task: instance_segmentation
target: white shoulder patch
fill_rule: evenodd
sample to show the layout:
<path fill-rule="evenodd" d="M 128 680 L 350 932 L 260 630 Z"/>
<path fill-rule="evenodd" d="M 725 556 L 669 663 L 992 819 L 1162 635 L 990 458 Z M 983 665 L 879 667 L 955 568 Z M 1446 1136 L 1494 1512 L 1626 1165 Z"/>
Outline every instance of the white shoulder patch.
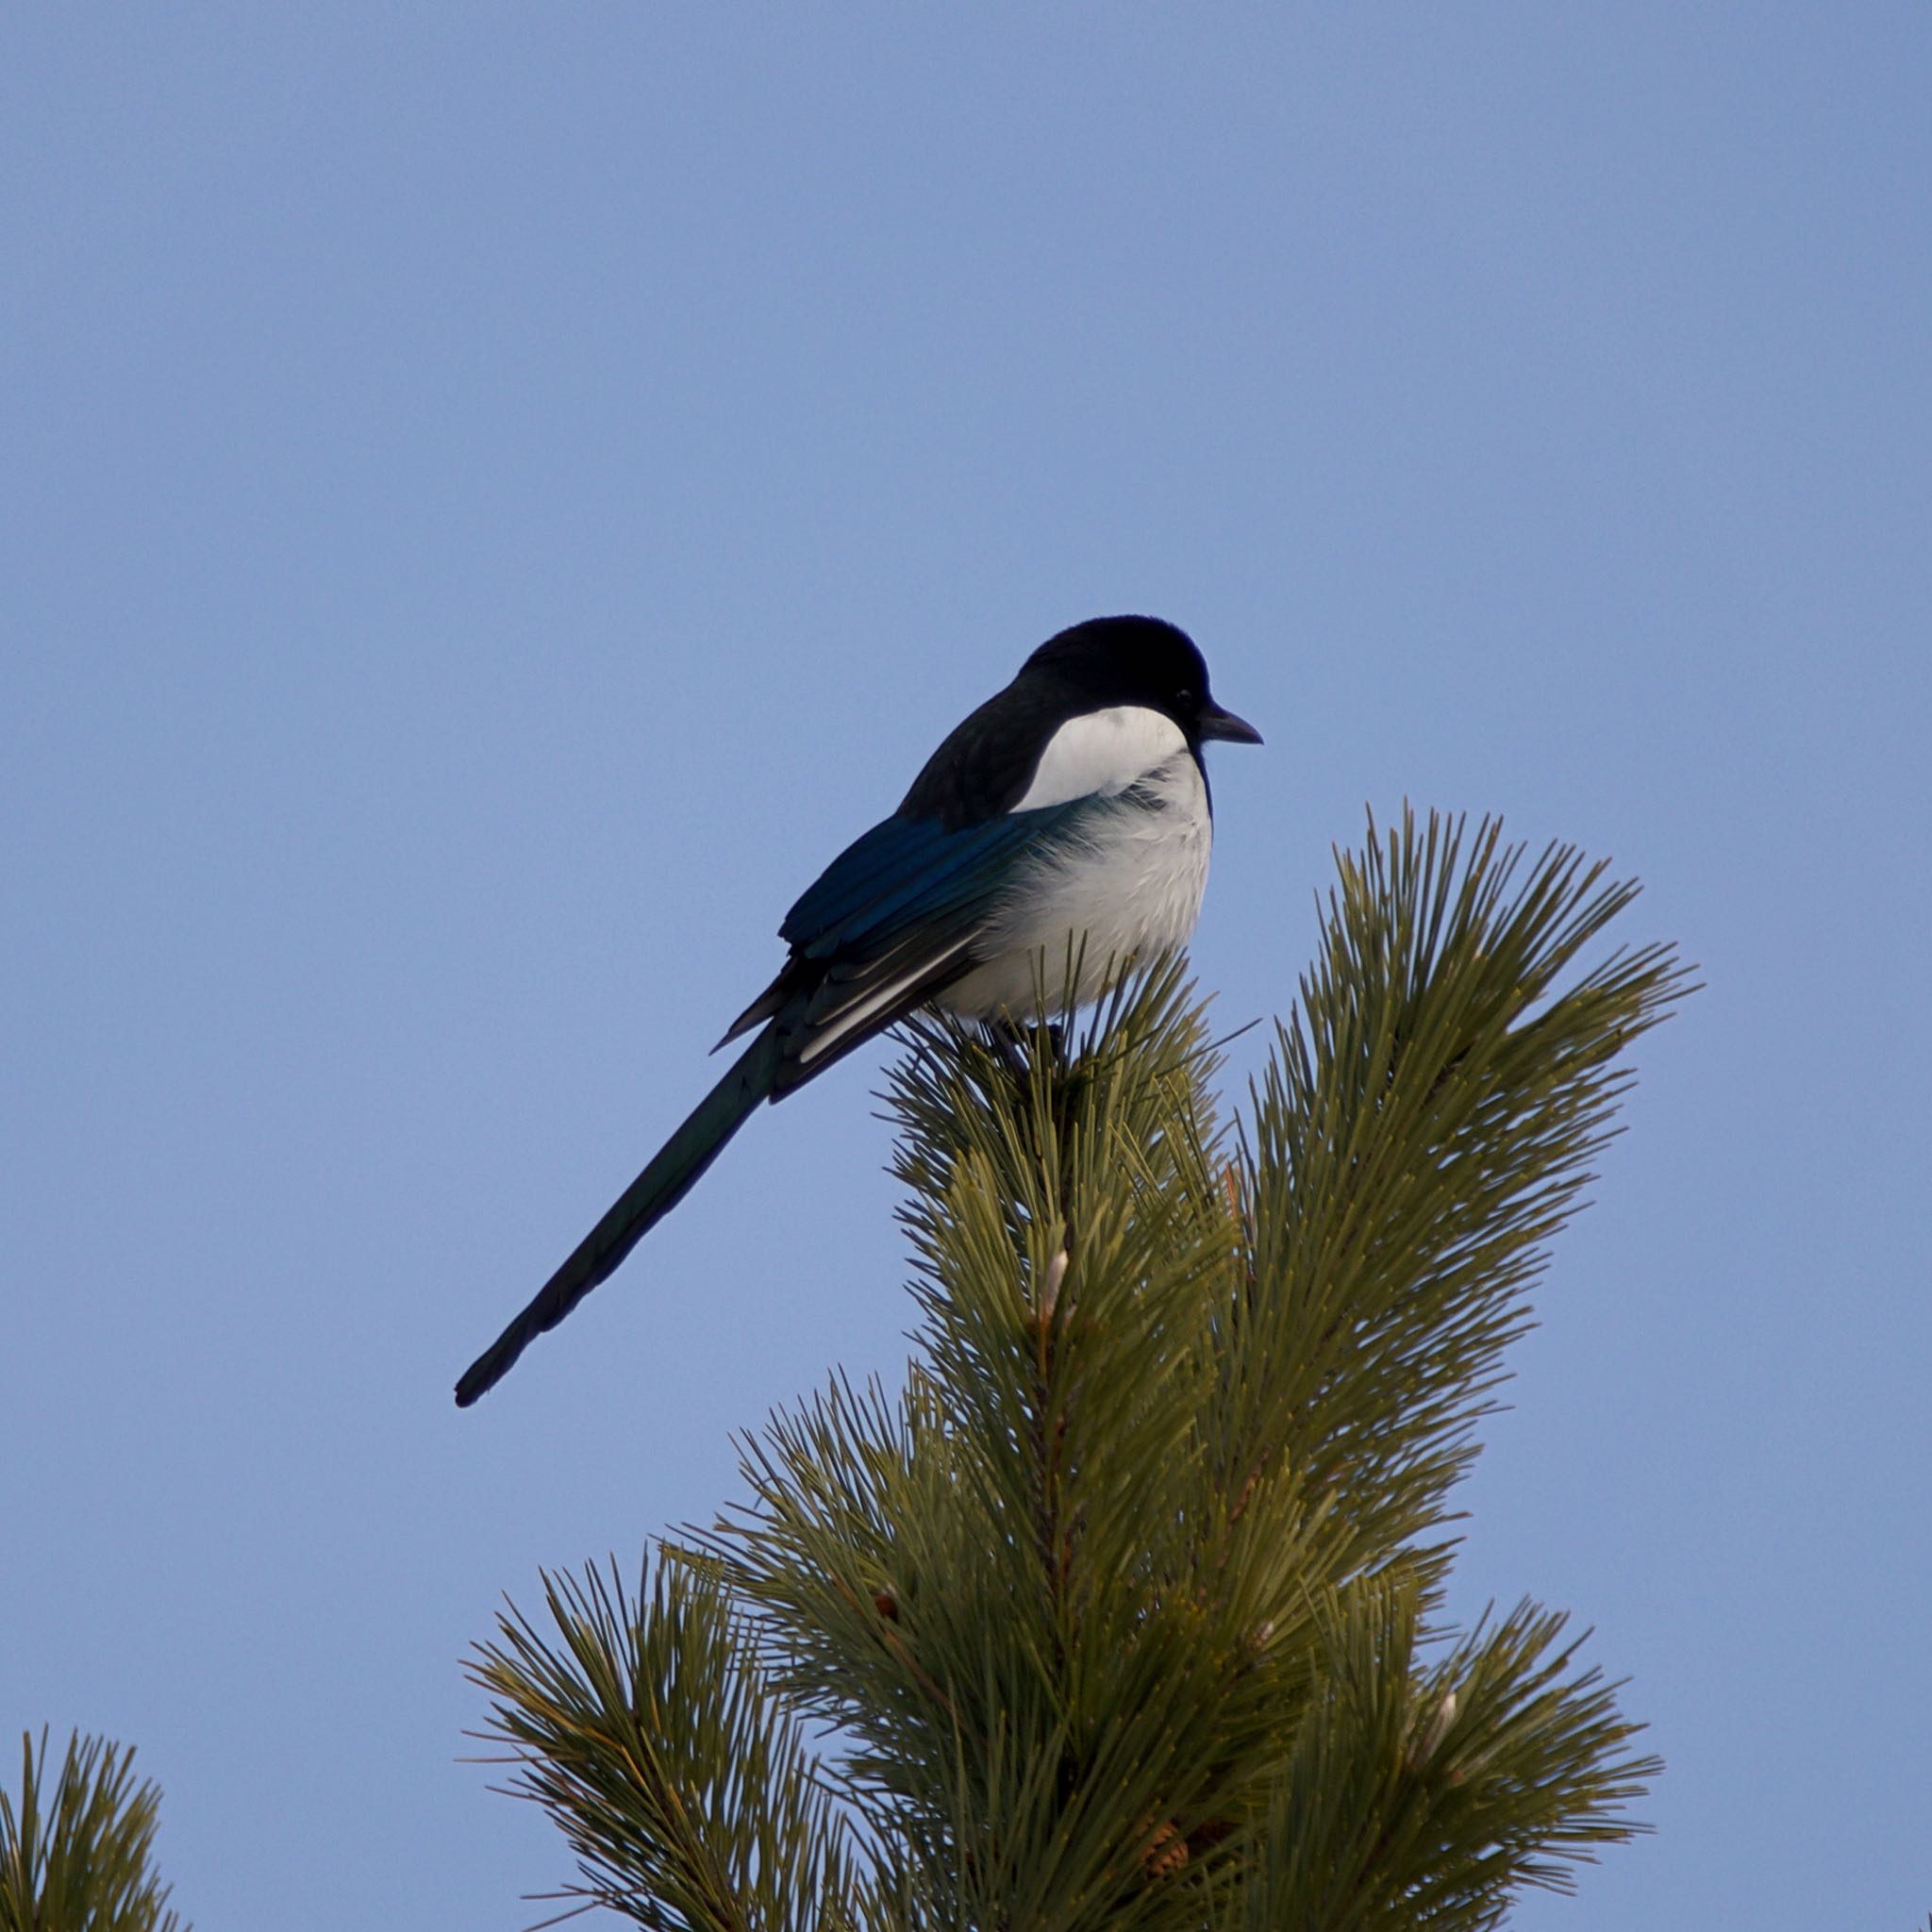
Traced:
<path fill-rule="evenodd" d="M 1186 749 L 1186 739 L 1179 726 L 1162 712 L 1136 705 L 1103 708 L 1071 718 L 1053 734 L 1042 752 L 1031 785 L 1011 808 L 1016 811 L 1053 806 L 1087 796 L 1118 794 Z"/>

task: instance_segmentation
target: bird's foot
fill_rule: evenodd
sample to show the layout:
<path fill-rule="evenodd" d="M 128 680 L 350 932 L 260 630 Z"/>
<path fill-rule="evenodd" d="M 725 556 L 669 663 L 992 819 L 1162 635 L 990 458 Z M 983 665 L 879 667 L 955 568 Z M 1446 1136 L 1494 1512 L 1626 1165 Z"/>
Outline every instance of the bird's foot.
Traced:
<path fill-rule="evenodd" d="M 1048 1047 L 1043 1060 L 1050 1074 L 1057 1075 L 1066 1071 L 1065 1029 L 1060 1023 L 1051 1021 L 1039 1029 L 1020 1027 L 1005 1013 L 986 1024 L 988 1042 L 1015 1081 L 1030 1080 L 1035 1066 L 1028 1050 L 1035 1030 L 1043 1030 Z"/>

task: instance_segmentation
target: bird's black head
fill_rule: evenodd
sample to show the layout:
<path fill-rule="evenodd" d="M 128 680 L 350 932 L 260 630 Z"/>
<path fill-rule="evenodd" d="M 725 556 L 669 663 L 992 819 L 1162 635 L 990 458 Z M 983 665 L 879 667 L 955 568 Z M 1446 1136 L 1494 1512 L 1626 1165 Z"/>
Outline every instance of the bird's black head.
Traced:
<path fill-rule="evenodd" d="M 1258 744 L 1261 736 L 1252 725 L 1214 702 L 1203 656 L 1185 632 L 1166 621 L 1145 616 L 1127 615 L 1091 619 L 1061 632 L 1033 652 L 1021 675 L 1053 683 L 1088 700 L 1093 706 L 1140 705 L 1172 716 L 1193 744 L 1209 739 Z"/>

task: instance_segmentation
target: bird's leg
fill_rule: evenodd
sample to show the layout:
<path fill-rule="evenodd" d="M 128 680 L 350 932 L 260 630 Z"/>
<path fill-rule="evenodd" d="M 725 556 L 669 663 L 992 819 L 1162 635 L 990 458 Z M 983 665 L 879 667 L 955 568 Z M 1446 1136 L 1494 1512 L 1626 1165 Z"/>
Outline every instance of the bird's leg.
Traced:
<path fill-rule="evenodd" d="M 989 1043 L 1016 1084 L 1029 1078 L 1029 1068 L 1022 1035 L 1008 1014 L 1002 1012 L 987 1024 L 986 1031 Z"/>

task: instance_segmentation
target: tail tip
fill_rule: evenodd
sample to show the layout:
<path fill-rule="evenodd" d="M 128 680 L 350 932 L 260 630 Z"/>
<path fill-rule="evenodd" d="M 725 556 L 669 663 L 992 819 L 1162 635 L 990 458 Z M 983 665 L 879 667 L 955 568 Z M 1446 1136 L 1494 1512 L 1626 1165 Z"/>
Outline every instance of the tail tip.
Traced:
<path fill-rule="evenodd" d="M 500 1379 L 501 1371 L 488 1368 L 487 1357 L 475 1364 L 462 1374 L 455 1388 L 455 1402 L 458 1408 L 469 1408 Z"/>

